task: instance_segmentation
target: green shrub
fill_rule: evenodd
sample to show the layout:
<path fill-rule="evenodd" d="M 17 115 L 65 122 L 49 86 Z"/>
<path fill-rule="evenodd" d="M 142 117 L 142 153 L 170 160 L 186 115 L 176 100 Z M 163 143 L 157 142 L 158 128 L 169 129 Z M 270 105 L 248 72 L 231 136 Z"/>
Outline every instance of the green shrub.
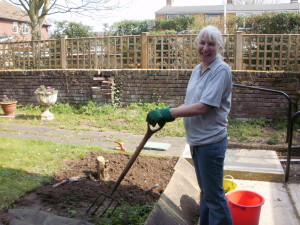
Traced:
<path fill-rule="evenodd" d="M 255 15 L 246 16 L 240 17 L 235 17 L 234 19 L 237 24 L 237 27 L 244 27 L 244 23 L 246 28 L 245 33 L 269 34 L 281 34 L 300 33 L 300 13 L 281 12 L 283 13 L 266 13 Z"/>

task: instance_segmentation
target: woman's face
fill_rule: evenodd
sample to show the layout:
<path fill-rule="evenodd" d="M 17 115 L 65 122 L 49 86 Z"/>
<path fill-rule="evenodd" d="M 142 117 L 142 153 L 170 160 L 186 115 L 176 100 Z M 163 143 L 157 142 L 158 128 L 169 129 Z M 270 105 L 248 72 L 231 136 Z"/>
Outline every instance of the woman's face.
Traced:
<path fill-rule="evenodd" d="M 208 65 L 215 59 L 218 53 L 218 48 L 215 42 L 211 41 L 206 37 L 203 37 L 197 45 L 197 49 L 199 56 L 201 62 Z"/>

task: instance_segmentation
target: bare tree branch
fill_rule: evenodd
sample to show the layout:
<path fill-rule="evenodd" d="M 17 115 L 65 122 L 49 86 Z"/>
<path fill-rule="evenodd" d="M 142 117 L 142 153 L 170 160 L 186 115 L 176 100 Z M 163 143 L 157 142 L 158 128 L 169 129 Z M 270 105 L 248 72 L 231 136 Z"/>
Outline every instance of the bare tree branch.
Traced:
<path fill-rule="evenodd" d="M 12 4 L 16 5 L 25 10 L 28 15 L 30 19 L 30 23 L 32 38 L 34 40 L 40 39 L 41 28 L 44 22 L 47 15 L 66 13 L 76 14 L 82 16 L 88 16 L 91 18 L 101 18 L 105 12 L 124 7 L 133 0 L 123 0 L 121 5 L 121 0 L 9 0 Z"/>

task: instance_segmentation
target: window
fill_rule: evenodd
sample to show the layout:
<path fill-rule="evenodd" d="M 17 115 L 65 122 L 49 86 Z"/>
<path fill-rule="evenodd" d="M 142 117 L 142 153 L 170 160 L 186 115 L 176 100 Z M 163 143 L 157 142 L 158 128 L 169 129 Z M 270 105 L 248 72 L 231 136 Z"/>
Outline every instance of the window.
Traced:
<path fill-rule="evenodd" d="M 18 33 L 18 22 L 13 22 L 13 33 Z"/>
<path fill-rule="evenodd" d="M 175 14 L 169 14 L 171 15 L 167 15 L 167 19 L 170 19 L 182 16 L 183 15 Z"/>
<path fill-rule="evenodd" d="M 215 24 L 219 23 L 221 19 L 221 15 L 219 14 L 205 14 L 205 21 L 209 23 Z"/>
<path fill-rule="evenodd" d="M 252 14 L 238 13 L 236 15 L 237 17 L 241 17 L 242 19 L 243 20 L 239 22 L 241 23 L 237 23 L 236 26 L 237 30 L 247 30 L 251 29 L 248 27 L 249 25 L 247 27 L 246 20 L 246 16 L 250 15 Z"/>
<path fill-rule="evenodd" d="M 29 25 L 26 23 L 22 23 L 22 34 L 28 34 L 29 32 Z"/>
<path fill-rule="evenodd" d="M 220 18 L 221 15 L 219 14 L 205 14 L 205 18 L 207 19 Z"/>

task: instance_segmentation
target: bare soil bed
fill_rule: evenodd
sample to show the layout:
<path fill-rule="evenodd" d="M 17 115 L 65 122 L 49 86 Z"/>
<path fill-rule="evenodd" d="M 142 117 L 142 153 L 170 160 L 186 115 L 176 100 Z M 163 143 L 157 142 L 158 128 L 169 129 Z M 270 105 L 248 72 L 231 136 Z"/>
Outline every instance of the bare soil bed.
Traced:
<path fill-rule="evenodd" d="M 69 217 L 79 218 L 88 220 L 90 218 L 85 213 L 88 208 L 98 195 L 102 193 L 110 194 L 112 188 L 130 159 L 131 155 L 118 153 L 90 152 L 86 157 L 73 161 L 66 161 L 65 164 L 69 169 L 61 171 L 54 174 L 52 183 L 43 185 L 15 201 L 14 208 L 21 208 L 36 209 L 52 213 L 58 215 Z M 153 203 L 157 201 L 167 185 L 174 172 L 174 168 L 178 158 L 176 157 L 156 157 L 139 155 L 136 160 L 116 191 L 114 197 L 133 205 L 140 204 Z M 102 156 L 110 162 L 109 173 L 110 177 L 107 182 L 102 182 L 97 179 L 97 165 L 96 160 L 98 156 Z M 76 182 L 66 183 L 53 188 L 53 185 L 64 179 L 77 176 L 82 177 Z M 7 224 L 11 217 L 6 210 L 0 214 L 0 223 Z M 150 191 L 146 190 L 154 186 L 158 186 Z"/>
<path fill-rule="evenodd" d="M 290 165 L 290 169 L 288 182 L 291 183 L 298 183 L 299 185 L 300 181 L 300 163 L 291 163 Z M 284 170 L 285 172 L 286 170 L 286 162 L 282 162 L 281 164 Z"/>

